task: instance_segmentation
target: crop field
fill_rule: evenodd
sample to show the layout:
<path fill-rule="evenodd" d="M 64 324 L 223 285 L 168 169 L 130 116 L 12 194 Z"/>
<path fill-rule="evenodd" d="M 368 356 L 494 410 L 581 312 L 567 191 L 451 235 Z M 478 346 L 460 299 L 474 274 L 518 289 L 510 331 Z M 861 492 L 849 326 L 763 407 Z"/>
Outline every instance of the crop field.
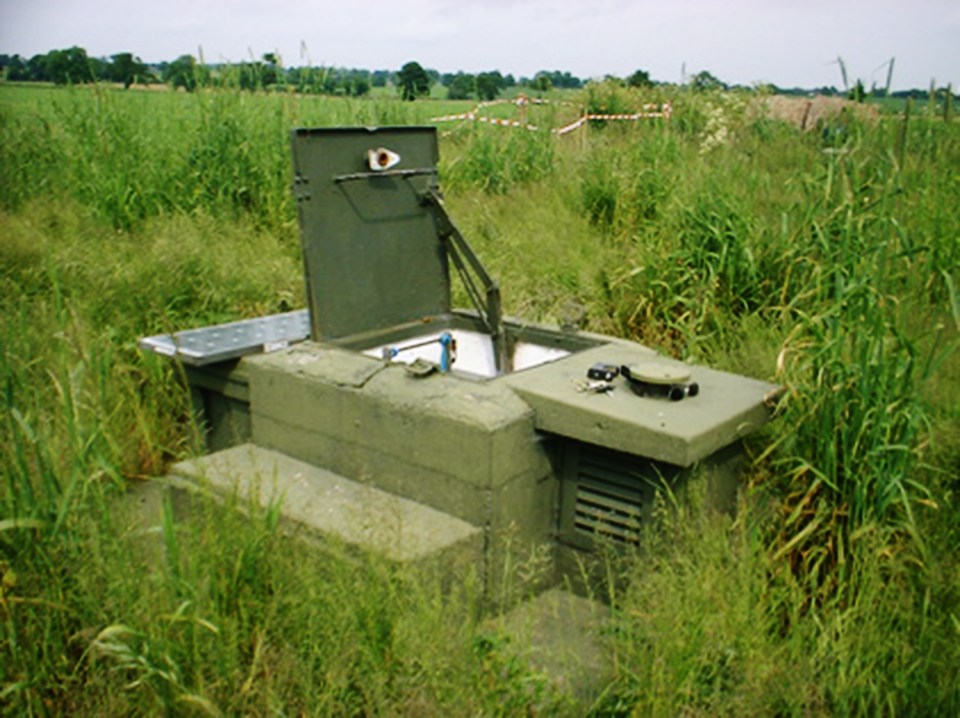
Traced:
<path fill-rule="evenodd" d="M 960 124 L 922 101 L 895 113 L 829 115 L 805 130 L 763 114 L 748 94 L 661 89 L 645 93 L 604 83 L 563 98 L 593 111 L 628 112 L 648 102 L 672 102 L 672 119 L 590 124 L 560 138 L 548 131 L 569 121 L 567 105 L 537 109 L 538 132 L 455 122 L 440 123 L 441 179 L 450 213 L 501 285 L 507 314 L 555 323 L 574 302 L 585 308 L 587 329 L 633 339 L 678 358 L 779 383 L 786 388 L 776 419 L 746 445 L 750 458 L 735 516 L 710 514 L 695 493 L 665 499 L 636 554 L 609 558 L 613 678 L 589 710 L 593 715 L 956 715 L 960 710 L 960 226 Z M 288 134 L 300 126 L 412 124 L 473 108 L 470 102 L 327 98 L 220 91 L 184 93 L 0 85 L 0 712 L 9 715 L 578 715 L 586 709 L 523 659 L 525 647 L 498 633 L 482 613 L 477 587 L 467 582 L 450 590 L 376 561 L 291 550 L 273 509 L 205 505 L 189 523 L 175 522 L 168 504 L 161 525 L 144 527 L 127 497 L 174 462 L 202 451 L 184 379 L 177 367 L 136 350 L 138 337 L 303 307 L 304 293 Z"/>

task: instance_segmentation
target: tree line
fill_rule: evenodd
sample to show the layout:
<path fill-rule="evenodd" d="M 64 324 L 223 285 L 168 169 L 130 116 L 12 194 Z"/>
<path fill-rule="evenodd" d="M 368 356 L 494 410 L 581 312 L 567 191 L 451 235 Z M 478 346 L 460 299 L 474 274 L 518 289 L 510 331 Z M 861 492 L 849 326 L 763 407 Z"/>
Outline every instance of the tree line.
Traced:
<path fill-rule="evenodd" d="M 9 81 L 26 82 L 50 82 L 58 85 L 115 82 L 128 88 L 135 84 L 169 84 L 175 89 L 190 91 L 209 86 L 231 87 L 246 90 L 291 90 L 302 93 L 362 97 L 376 87 L 394 86 L 402 98 L 409 100 L 430 94 L 433 87 L 438 85 L 443 88 L 448 99 L 491 101 L 507 90 L 518 86 L 540 93 L 554 89 L 579 89 L 588 82 L 565 70 L 543 70 L 530 77 L 518 77 L 493 70 L 476 73 L 456 72 L 441 73 L 409 61 L 398 71 L 326 67 L 283 67 L 277 53 L 265 53 L 258 59 L 236 63 L 207 64 L 191 55 L 182 55 L 174 60 L 148 64 L 130 52 L 121 52 L 106 58 L 90 57 L 84 48 L 76 47 L 55 50 L 26 59 L 18 55 L 0 54 L 0 76 Z M 626 78 L 607 75 L 602 79 L 636 87 L 646 87 L 656 84 L 645 70 L 638 70 Z M 704 71 L 691 84 L 697 89 L 726 86 Z"/>
<path fill-rule="evenodd" d="M 81 47 L 55 50 L 26 59 L 18 55 L 0 54 L 0 73 L 7 81 L 30 82 L 48 82 L 60 85 L 100 82 L 117 82 L 128 88 L 134 84 L 166 84 L 191 91 L 204 86 L 231 86 L 246 90 L 291 88 L 305 92 L 361 96 L 369 93 L 371 87 L 384 86 L 391 82 L 395 73 L 388 70 L 364 70 L 318 67 L 283 68 L 276 53 L 266 53 L 260 59 L 237 63 L 206 64 L 189 55 L 183 55 L 171 61 L 148 64 L 130 52 L 117 53 L 107 58 L 92 57 Z"/>
<path fill-rule="evenodd" d="M 165 84 L 190 91 L 206 86 L 238 88 L 242 90 L 289 90 L 301 93 L 361 97 L 369 94 L 372 88 L 394 87 L 402 98 L 410 100 L 430 94 L 434 86 L 440 86 L 448 99 L 491 101 L 510 88 L 523 87 L 535 93 L 555 89 L 579 89 L 588 82 L 566 71 L 543 70 L 530 77 L 518 77 L 493 70 L 476 73 L 456 72 L 441 73 L 409 61 L 399 70 L 304 66 L 284 67 L 277 53 L 265 53 L 258 59 L 243 62 L 210 64 L 186 54 L 171 61 L 147 64 L 131 52 L 122 52 L 103 58 L 89 56 L 83 48 L 75 46 L 25 58 L 18 55 L 0 54 L 0 78 L 20 82 L 50 82 L 58 85 L 115 82 L 128 88 L 135 84 Z M 853 88 L 840 91 L 836 87 L 806 88 L 780 88 L 771 84 L 761 88 L 774 94 L 845 96 L 861 102 L 868 97 L 926 98 L 932 91 L 918 89 L 889 92 L 889 88 L 873 87 L 867 92 L 859 79 Z M 706 70 L 684 78 L 684 82 L 694 91 L 739 89 L 722 81 Z M 647 71 L 639 69 L 624 79 L 608 74 L 602 80 L 632 87 L 648 87 L 658 84 Z M 948 87 L 936 94 L 953 95 L 953 89 Z"/>
<path fill-rule="evenodd" d="M 128 87 L 135 83 L 148 81 L 150 70 L 140 59 L 128 52 L 117 53 L 109 58 L 90 58 L 83 48 L 72 47 L 67 49 L 55 50 L 26 59 L 18 55 L 0 55 L 0 69 L 7 81 L 52 82 L 59 85 L 70 84 L 80 84 L 99 81 L 119 82 Z"/>
<path fill-rule="evenodd" d="M 492 100 L 505 90 L 519 85 L 541 91 L 553 88 L 581 88 L 585 81 L 567 72 L 558 70 L 538 72 L 533 78 L 515 76 L 494 70 L 474 74 L 461 72 L 442 74 L 411 61 L 398 71 L 327 67 L 283 67 L 277 53 L 268 53 L 246 62 L 207 64 L 191 55 L 182 55 L 174 60 L 148 64 L 131 52 L 122 52 L 106 57 L 91 57 L 84 48 L 75 46 L 25 58 L 17 54 L 0 54 L 0 77 L 14 82 L 47 82 L 59 85 L 114 82 L 128 88 L 135 84 L 166 84 L 189 91 L 206 86 L 234 87 L 245 90 L 291 89 L 298 92 L 330 95 L 365 96 L 375 87 L 394 86 L 406 100 L 428 94 L 433 86 L 441 85 L 450 99 Z"/>

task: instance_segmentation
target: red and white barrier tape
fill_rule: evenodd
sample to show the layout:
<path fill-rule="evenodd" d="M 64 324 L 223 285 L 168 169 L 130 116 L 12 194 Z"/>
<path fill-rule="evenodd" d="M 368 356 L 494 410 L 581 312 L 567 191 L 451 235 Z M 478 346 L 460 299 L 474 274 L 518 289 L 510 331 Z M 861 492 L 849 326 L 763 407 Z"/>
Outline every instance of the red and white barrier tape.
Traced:
<path fill-rule="evenodd" d="M 438 122 L 462 120 L 474 120 L 476 115 L 472 112 L 458 114 L 448 115 L 430 118 L 429 121 L 434 122 Z"/>
<path fill-rule="evenodd" d="M 556 135 L 561 136 L 566 134 L 578 128 L 583 125 L 586 121 L 586 117 L 581 117 L 577 119 L 577 120 L 570 124 L 561 128 L 554 129 L 553 131 Z"/>
<path fill-rule="evenodd" d="M 575 106 L 573 102 L 561 100 L 552 100 L 541 98 L 531 98 L 521 94 L 517 97 L 513 99 L 502 99 L 480 102 L 476 108 L 478 110 L 484 108 L 498 105 L 511 104 L 521 107 L 528 104 L 544 105 L 551 104 L 556 104 L 570 106 Z"/>
<path fill-rule="evenodd" d="M 474 118 L 477 121 L 492 124 L 499 126 L 523 128 L 531 130 L 537 130 L 538 128 L 534 125 L 523 123 L 518 121 L 496 118 L 491 118 L 482 116 L 478 116 Z"/>
<path fill-rule="evenodd" d="M 668 102 L 661 105 L 651 104 L 642 105 L 641 112 L 630 113 L 608 114 L 587 113 L 564 127 L 551 129 L 551 133 L 561 136 L 570 132 L 580 127 L 588 121 L 633 121 L 658 118 L 670 119 L 672 115 L 672 105 Z M 514 104 L 520 107 L 528 103 L 539 104 L 550 104 L 549 100 L 521 96 L 515 100 L 497 100 L 479 103 L 472 112 L 429 118 L 431 122 L 440 122 L 464 120 L 484 122 L 498 126 L 522 128 L 533 130 L 538 130 L 537 126 L 513 120 L 487 117 L 480 114 L 480 110 L 487 107 L 505 104 Z M 563 102 L 559 104 L 573 104 Z"/>

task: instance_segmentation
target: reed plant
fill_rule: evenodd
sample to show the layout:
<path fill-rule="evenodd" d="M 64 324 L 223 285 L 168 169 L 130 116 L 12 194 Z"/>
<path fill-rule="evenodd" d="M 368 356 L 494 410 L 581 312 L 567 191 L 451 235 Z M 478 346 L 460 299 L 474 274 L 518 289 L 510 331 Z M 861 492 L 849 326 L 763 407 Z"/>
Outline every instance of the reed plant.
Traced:
<path fill-rule="evenodd" d="M 554 141 L 548 129 L 532 130 L 521 128 L 506 134 L 498 128 L 478 123 L 459 130 L 453 136 L 461 150 L 453 159 L 443 162 L 441 166 L 441 175 L 445 185 L 453 191 L 464 191 L 470 188 L 478 188 L 490 194 L 503 194 L 516 186 L 544 180 L 551 176 L 554 170 Z"/>

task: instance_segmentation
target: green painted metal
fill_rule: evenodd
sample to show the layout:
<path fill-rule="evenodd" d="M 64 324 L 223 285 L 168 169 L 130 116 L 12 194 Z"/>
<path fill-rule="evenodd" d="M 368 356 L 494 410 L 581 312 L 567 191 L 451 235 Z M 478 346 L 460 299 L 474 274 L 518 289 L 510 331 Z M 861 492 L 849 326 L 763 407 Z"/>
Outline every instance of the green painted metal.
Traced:
<path fill-rule="evenodd" d="M 450 284 L 447 253 L 437 234 L 433 212 L 422 198 L 436 186 L 437 140 L 434 127 L 396 127 L 388 128 L 352 128 L 300 129 L 293 131 L 294 190 L 299 210 L 312 339 L 328 341 L 446 314 L 450 312 Z M 370 152 L 385 149 L 399 156 L 399 161 L 387 170 L 371 170 Z"/>
<path fill-rule="evenodd" d="M 439 236 L 445 242 L 447 251 L 470 298 L 492 340 L 496 368 L 498 373 L 502 374 L 510 371 L 503 320 L 499 285 L 490 275 L 447 213 L 442 199 L 438 191 L 432 190 L 423 198 L 434 213 Z"/>
<path fill-rule="evenodd" d="M 563 448 L 558 539 L 570 546 L 590 550 L 597 538 L 621 545 L 640 545 L 644 524 L 650 520 L 656 491 L 666 486 L 673 489 L 683 474 L 679 467 L 577 441 L 564 441 Z"/>

